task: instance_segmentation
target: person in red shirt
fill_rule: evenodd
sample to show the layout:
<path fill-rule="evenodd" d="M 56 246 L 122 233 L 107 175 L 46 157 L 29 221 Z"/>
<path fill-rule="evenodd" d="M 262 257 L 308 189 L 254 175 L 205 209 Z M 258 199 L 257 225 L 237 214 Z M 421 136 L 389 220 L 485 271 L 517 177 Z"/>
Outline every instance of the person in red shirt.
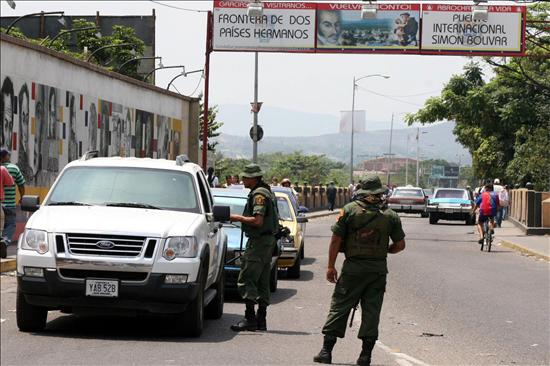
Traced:
<path fill-rule="evenodd" d="M 493 234 L 494 232 L 494 217 L 496 216 L 499 205 L 499 198 L 497 194 L 493 191 L 493 183 L 487 183 L 483 192 L 477 197 L 476 202 L 476 210 L 480 209 L 479 210 L 479 216 L 477 224 L 479 236 L 480 236 L 478 243 L 482 244 L 484 235 L 483 224 L 489 219 L 489 228 Z"/>
<path fill-rule="evenodd" d="M 12 186 L 15 184 L 13 179 L 9 173 L 6 167 L 0 165 L 0 202 L 3 203 L 4 201 L 4 186 Z M 4 211 L 2 207 L 0 207 L 0 258 L 6 258 L 7 254 L 6 250 L 6 246 L 3 235 L 4 219 Z"/>

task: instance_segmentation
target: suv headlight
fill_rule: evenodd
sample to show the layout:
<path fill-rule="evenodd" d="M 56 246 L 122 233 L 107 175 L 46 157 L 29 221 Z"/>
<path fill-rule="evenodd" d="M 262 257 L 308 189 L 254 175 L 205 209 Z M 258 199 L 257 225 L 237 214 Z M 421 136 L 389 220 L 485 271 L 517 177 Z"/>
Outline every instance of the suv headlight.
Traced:
<path fill-rule="evenodd" d="M 179 236 L 177 237 L 171 237 L 167 238 L 164 246 L 163 255 L 164 258 L 170 261 L 178 257 L 182 257 L 187 258 L 196 257 L 198 250 L 198 244 L 195 237 L 187 237 Z"/>
<path fill-rule="evenodd" d="M 24 233 L 24 237 L 21 245 L 21 249 L 30 250 L 34 250 L 40 254 L 44 254 L 48 252 L 49 248 L 47 237 L 47 233 L 46 231 L 31 229 L 26 229 Z"/>

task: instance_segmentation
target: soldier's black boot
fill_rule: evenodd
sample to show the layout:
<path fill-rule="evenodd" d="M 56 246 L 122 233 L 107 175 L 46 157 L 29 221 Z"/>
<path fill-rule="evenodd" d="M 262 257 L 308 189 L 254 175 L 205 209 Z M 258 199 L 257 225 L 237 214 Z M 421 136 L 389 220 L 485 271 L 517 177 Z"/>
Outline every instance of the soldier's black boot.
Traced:
<path fill-rule="evenodd" d="M 376 342 L 376 338 L 362 338 L 362 350 L 357 361 L 357 365 L 362 366 L 370 366 L 371 364 L 371 359 L 372 351 L 374 347 Z"/>
<path fill-rule="evenodd" d="M 268 306 L 265 302 L 261 301 L 260 301 L 256 316 L 257 324 L 257 330 L 262 331 L 266 331 L 267 329 L 266 323 L 267 307 Z"/>
<path fill-rule="evenodd" d="M 244 318 L 237 323 L 231 326 L 231 330 L 236 331 L 253 331 L 257 330 L 257 325 L 256 316 L 254 308 L 255 303 L 250 300 L 245 300 L 246 307 L 245 314 Z"/>
<path fill-rule="evenodd" d="M 317 363 L 331 364 L 332 360 L 332 352 L 337 340 L 336 336 L 326 335 L 324 336 L 323 345 L 321 350 L 315 357 L 314 355 L 313 361 Z"/>

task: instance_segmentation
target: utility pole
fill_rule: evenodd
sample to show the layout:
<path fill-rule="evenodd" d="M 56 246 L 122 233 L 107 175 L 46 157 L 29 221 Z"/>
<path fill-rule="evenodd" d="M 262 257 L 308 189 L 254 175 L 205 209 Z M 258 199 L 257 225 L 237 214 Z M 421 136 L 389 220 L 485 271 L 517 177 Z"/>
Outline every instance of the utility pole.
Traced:
<path fill-rule="evenodd" d="M 388 169 L 387 178 L 387 185 L 390 186 L 391 177 L 392 163 L 392 141 L 393 127 L 394 117 L 394 113 L 392 113 L 391 125 L 390 130 L 389 150 L 389 155 L 388 153 L 389 159 Z"/>
<path fill-rule="evenodd" d="M 409 159 L 409 142 L 410 136 L 411 135 L 407 134 L 406 152 L 406 164 L 405 185 L 408 185 L 408 177 Z"/>
<path fill-rule="evenodd" d="M 257 149 L 258 133 L 257 135 L 258 129 L 258 110 L 259 112 L 258 103 L 258 52 L 255 52 L 255 65 L 254 88 L 254 96 L 253 119 L 253 163 L 257 163 Z"/>
<path fill-rule="evenodd" d="M 416 152 L 416 187 L 420 186 L 419 185 L 419 136 L 420 132 L 418 127 L 417 129 L 416 140 L 417 145 Z"/>

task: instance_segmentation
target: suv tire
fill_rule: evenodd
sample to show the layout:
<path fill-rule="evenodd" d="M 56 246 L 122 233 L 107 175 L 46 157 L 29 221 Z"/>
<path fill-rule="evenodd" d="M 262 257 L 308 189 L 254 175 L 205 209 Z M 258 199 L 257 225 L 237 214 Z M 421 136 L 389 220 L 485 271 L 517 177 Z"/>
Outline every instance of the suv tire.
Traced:
<path fill-rule="evenodd" d="M 48 312 L 46 308 L 35 306 L 30 304 L 26 301 L 24 296 L 18 288 L 17 292 L 16 305 L 16 313 L 17 325 L 20 331 L 27 332 L 34 332 L 41 331 L 46 327 L 47 314 Z"/>
<path fill-rule="evenodd" d="M 225 272 L 223 267 L 223 263 L 225 263 L 225 259 L 221 262 L 222 266 L 220 269 L 220 273 L 218 281 L 213 285 L 214 290 L 216 290 L 216 294 L 210 303 L 206 306 L 205 310 L 205 314 L 206 318 L 211 319 L 219 319 L 222 317 L 224 308 L 225 279 Z"/>
<path fill-rule="evenodd" d="M 296 260 L 293 266 L 288 268 L 287 272 L 287 276 L 290 278 L 296 279 L 300 278 L 301 263 L 301 259 L 299 253 L 296 258 Z"/>
<path fill-rule="evenodd" d="M 300 255 L 300 259 L 304 259 L 305 257 L 305 251 L 304 244 L 303 240 L 301 244 Z"/>
<path fill-rule="evenodd" d="M 202 333 L 204 322 L 204 286 L 205 282 L 204 275 L 205 271 L 201 270 L 200 274 L 199 285 L 199 290 L 196 297 L 188 306 L 185 312 L 181 314 L 183 322 L 184 331 L 187 336 L 194 337 L 199 337 Z"/>
<path fill-rule="evenodd" d="M 437 216 L 435 214 L 431 213 L 429 215 L 429 224 L 437 224 L 438 220 Z"/>

